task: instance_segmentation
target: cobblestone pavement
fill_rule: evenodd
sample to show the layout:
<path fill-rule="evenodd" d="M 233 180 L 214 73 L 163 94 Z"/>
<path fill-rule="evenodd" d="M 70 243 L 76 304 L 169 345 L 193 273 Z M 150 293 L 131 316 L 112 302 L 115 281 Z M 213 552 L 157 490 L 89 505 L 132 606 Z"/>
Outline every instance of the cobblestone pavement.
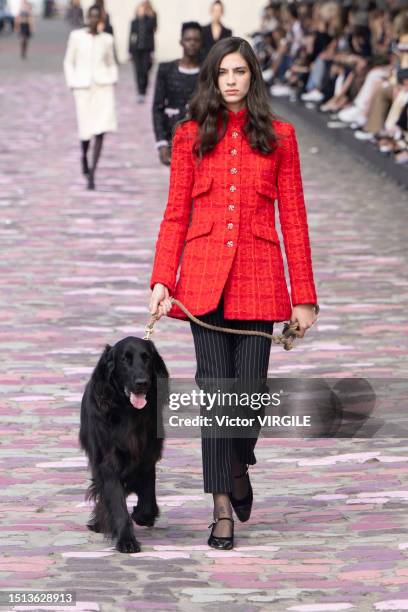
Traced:
<path fill-rule="evenodd" d="M 158 464 L 158 496 L 161 514 L 155 528 L 136 528 L 143 552 L 124 556 L 84 527 L 90 511 L 83 495 L 88 484 L 86 461 L 77 444 L 80 400 L 84 385 L 104 344 L 130 334 L 141 336 L 148 319 L 149 278 L 157 233 L 167 195 L 168 171 L 157 163 L 150 126 L 150 107 L 136 105 L 131 71 L 123 67 L 118 92 L 120 131 L 107 139 L 94 194 L 86 191 L 80 172 L 72 100 L 60 73 L 53 70 L 7 70 L 0 62 L 2 118 L 0 153 L 0 336 L 2 369 L 0 398 L 1 468 L 0 580 L 2 589 L 75 589 L 77 596 L 76 610 L 206 610 L 320 612 L 320 611 L 408 610 L 407 462 L 408 446 L 404 438 L 285 440 L 260 439 L 257 448 L 257 463 L 251 471 L 256 501 L 250 522 L 236 525 L 236 550 L 226 552 L 209 549 L 206 544 L 211 513 L 210 497 L 202 492 L 201 453 L 199 439 L 166 440 L 163 460 Z M 303 124 L 297 122 L 321 316 L 318 322 L 292 352 L 272 346 L 269 374 L 275 376 L 406 378 L 408 325 L 406 318 L 408 275 L 405 264 L 407 219 L 406 192 L 365 168 Z M 160 320 L 153 338 L 173 377 L 193 377 L 195 360 L 189 324 L 165 318 Z M 57 52 L 61 56 L 65 33 L 59 37 Z M 1 41 L 9 55 L 14 41 Z M 39 62 L 34 45 L 31 62 Z"/>

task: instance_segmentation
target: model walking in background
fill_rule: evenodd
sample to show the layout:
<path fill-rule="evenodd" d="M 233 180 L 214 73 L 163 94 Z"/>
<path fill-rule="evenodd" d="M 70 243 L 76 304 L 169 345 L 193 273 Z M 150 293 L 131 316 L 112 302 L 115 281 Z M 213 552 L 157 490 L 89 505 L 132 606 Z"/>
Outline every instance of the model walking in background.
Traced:
<path fill-rule="evenodd" d="M 131 24 L 129 47 L 129 52 L 132 58 L 134 69 L 136 83 L 139 96 L 138 100 L 139 104 L 144 102 L 149 80 L 149 74 L 153 64 L 152 54 L 155 48 L 154 36 L 157 29 L 157 16 L 150 1 L 146 0 L 138 5 L 135 18 Z"/>
<path fill-rule="evenodd" d="M 212 47 L 215 43 L 222 39 L 227 38 L 232 36 L 232 30 L 226 27 L 221 23 L 224 13 L 224 4 L 219 0 L 215 0 L 211 5 L 210 9 L 211 21 L 208 25 L 203 26 L 203 38 L 202 59 L 206 59 L 205 58 Z"/>
<path fill-rule="evenodd" d="M 64 69 L 67 85 L 72 89 L 75 101 L 79 136 L 81 142 L 82 160 L 82 171 L 88 178 L 88 189 L 94 190 L 95 186 L 95 173 L 102 149 L 104 136 L 107 132 L 114 132 L 118 129 L 115 108 L 114 85 L 118 79 L 118 70 L 115 58 L 113 36 L 107 32 L 98 32 L 98 25 L 101 21 L 101 9 L 94 4 L 88 11 L 88 27 L 71 32 L 69 39 L 64 61 Z M 92 138 L 95 138 L 91 166 L 88 162 L 88 152 Z"/>
<path fill-rule="evenodd" d="M 27 53 L 29 40 L 33 34 L 34 28 L 34 22 L 31 5 L 27 0 L 22 0 L 20 10 L 15 20 L 15 30 L 19 35 L 20 39 L 20 43 L 21 59 L 27 59 Z"/>
<path fill-rule="evenodd" d="M 83 26 L 84 22 L 84 17 L 83 10 L 81 6 L 80 0 L 70 0 L 70 2 L 66 12 L 66 19 L 70 24 L 74 28 L 79 28 Z"/>
<path fill-rule="evenodd" d="M 180 44 L 183 50 L 182 58 L 173 61 L 160 63 L 158 67 L 152 110 L 153 116 L 153 123 L 156 141 L 156 147 L 159 152 L 159 157 L 162 164 L 170 165 L 172 134 L 175 126 L 186 114 L 189 101 L 196 87 L 200 66 L 200 54 L 202 43 L 202 36 L 201 27 L 198 22 L 186 22 L 182 24 Z"/>
<path fill-rule="evenodd" d="M 176 129 L 174 137 L 168 202 L 160 228 L 150 283 L 151 291 L 150 312 L 181 319 L 187 318 L 183 311 L 168 299 L 173 296 L 182 302 L 191 313 L 202 320 L 216 325 L 272 333 L 274 321 L 298 321 L 301 337 L 314 323 L 318 311 L 296 133 L 292 124 L 277 119 L 272 113 L 259 64 L 249 43 L 237 36 L 217 42 L 209 53 L 200 72 L 197 93 L 190 102 L 188 116 Z M 232 507 L 241 522 L 250 519 L 253 497 L 247 466 L 256 463 L 254 451 L 257 438 L 202 437 L 204 491 L 212 494 L 214 504 L 212 530 L 207 544 L 216 548 L 233 548 L 233 533 Z M 263 389 L 267 377 L 271 340 L 261 336 L 239 335 L 206 329 L 190 321 L 197 359 L 196 382 L 201 389 L 206 388 L 207 380 L 231 379 L 251 382 L 251 391 Z M 291 299 L 288 292 L 279 238 L 275 226 L 275 198 L 278 202 L 280 220 L 291 282 Z M 175 282 L 182 252 L 183 256 L 179 279 Z"/>
<path fill-rule="evenodd" d="M 113 37 L 114 33 L 113 28 L 111 24 L 110 17 L 109 13 L 106 11 L 105 4 L 104 0 L 95 0 L 95 6 L 99 8 L 100 12 L 100 20 L 98 24 L 98 32 L 104 32 L 112 35 Z"/>

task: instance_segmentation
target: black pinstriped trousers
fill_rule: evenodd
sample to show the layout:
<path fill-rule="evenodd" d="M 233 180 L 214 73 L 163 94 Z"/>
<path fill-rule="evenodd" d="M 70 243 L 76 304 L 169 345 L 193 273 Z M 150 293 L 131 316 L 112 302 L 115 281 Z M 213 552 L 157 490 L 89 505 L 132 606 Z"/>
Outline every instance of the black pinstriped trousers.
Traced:
<path fill-rule="evenodd" d="M 195 379 L 199 388 L 206 388 L 205 378 L 218 379 L 256 380 L 257 384 L 266 382 L 272 340 L 259 336 L 242 335 L 215 331 L 201 327 L 197 323 L 190 321 L 194 341 L 197 364 Z M 204 493 L 223 493 L 231 492 L 233 487 L 232 464 L 233 452 L 241 463 L 256 464 L 254 451 L 260 427 L 255 435 L 251 432 L 251 437 L 201 437 L 202 447 L 203 477 Z M 214 325 L 241 329 L 263 331 L 272 334 L 274 321 L 240 320 L 225 319 L 223 313 L 223 294 L 217 309 L 195 318 Z"/>

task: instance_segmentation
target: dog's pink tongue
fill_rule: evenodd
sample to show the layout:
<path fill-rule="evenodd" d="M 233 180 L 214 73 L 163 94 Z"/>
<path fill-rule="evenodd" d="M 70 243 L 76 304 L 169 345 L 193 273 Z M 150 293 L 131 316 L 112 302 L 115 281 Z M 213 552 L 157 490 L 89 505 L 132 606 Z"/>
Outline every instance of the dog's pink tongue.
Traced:
<path fill-rule="evenodd" d="M 133 407 L 139 409 L 143 408 L 146 404 L 146 396 L 143 394 L 137 394 L 131 393 L 130 396 L 130 401 Z"/>

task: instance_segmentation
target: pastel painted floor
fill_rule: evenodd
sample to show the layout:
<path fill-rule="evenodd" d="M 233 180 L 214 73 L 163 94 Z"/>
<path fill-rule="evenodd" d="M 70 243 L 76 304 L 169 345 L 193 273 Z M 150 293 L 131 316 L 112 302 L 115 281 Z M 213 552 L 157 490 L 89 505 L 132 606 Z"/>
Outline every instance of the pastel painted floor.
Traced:
<path fill-rule="evenodd" d="M 205 610 L 323 612 L 408 609 L 407 516 L 408 486 L 408 443 L 403 437 L 366 439 L 259 440 L 256 464 L 251 472 L 255 495 L 254 512 L 248 524 L 236 524 L 237 549 L 229 552 L 213 551 L 206 544 L 211 513 L 210 498 L 202 492 L 200 440 L 167 440 L 163 459 L 158 466 L 158 492 L 161 515 L 154 529 L 135 527 L 144 552 L 133 555 L 118 554 L 102 537 L 85 529 L 90 507 L 83 500 L 89 477 L 85 460 L 77 445 L 80 396 L 105 342 L 113 343 L 128 333 L 141 336 L 148 320 L 149 278 L 157 234 L 167 195 L 168 170 L 158 165 L 150 124 L 151 90 L 146 106 L 136 105 L 131 70 L 124 66 L 118 91 L 119 132 L 107 138 L 94 194 L 86 191 L 80 172 L 72 99 L 54 65 L 32 72 L 18 68 L 14 76 L 0 61 L 1 95 L 9 112 L 3 125 L 0 158 L 0 347 L 3 366 L 0 392 L 1 588 L 76 590 L 76 610 Z M 387 378 L 406 377 L 408 356 L 406 311 L 408 274 L 405 262 L 407 216 L 406 193 L 352 160 L 349 155 L 298 124 L 298 130 L 321 315 L 318 323 L 290 353 L 272 346 L 269 375 Z M 194 377 L 194 349 L 188 324 L 162 318 L 152 338 L 174 377 Z M 47 46 L 49 32 L 40 29 L 32 58 Z M 61 60 L 67 32 L 57 23 L 61 35 L 52 46 Z M 9 610 L 29 609 L 18 605 Z"/>

